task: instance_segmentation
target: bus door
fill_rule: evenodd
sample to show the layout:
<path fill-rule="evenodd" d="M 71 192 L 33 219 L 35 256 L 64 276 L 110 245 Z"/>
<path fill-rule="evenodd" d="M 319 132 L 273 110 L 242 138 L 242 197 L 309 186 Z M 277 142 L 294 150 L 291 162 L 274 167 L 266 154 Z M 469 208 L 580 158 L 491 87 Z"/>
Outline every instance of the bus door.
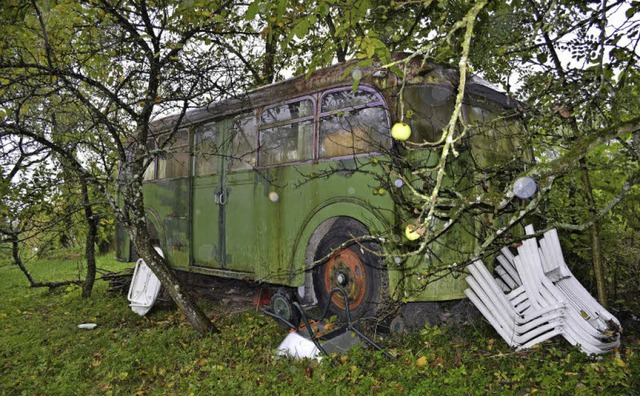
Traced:
<path fill-rule="evenodd" d="M 307 212 L 306 206 L 315 206 L 310 195 L 302 196 L 302 190 L 296 188 L 296 183 L 308 169 L 301 171 L 300 166 L 309 166 L 313 158 L 314 141 L 315 97 L 305 96 L 264 108 L 259 114 L 259 123 L 255 113 L 246 113 L 234 118 L 230 129 L 229 154 L 225 169 L 225 186 L 228 198 L 225 208 L 225 241 L 227 269 L 251 274 L 254 278 L 285 283 L 290 278 L 289 257 Z"/>
<path fill-rule="evenodd" d="M 191 221 L 192 227 L 192 265 L 219 269 L 224 267 L 224 243 L 222 229 L 222 221 L 224 217 L 224 206 L 226 199 L 222 182 L 223 178 L 223 159 L 221 143 L 221 134 L 224 129 L 224 121 L 218 121 L 205 124 L 196 128 L 194 132 L 192 199 Z"/>
<path fill-rule="evenodd" d="M 235 117 L 206 124 L 196 129 L 194 136 L 194 167 L 192 225 L 193 229 L 193 265 L 203 267 L 243 272 L 251 272 L 253 259 L 255 255 L 255 234 L 254 223 L 258 210 L 253 204 L 256 177 L 255 173 L 257 137 L 255 117 L 252 112 Z"/>
<path fill-rule="evenodd" d="M 311 98 L 307 97 L 265 109 L 260 115 L 261 134 L 258 138 L 257 115 L 253 112 L 246 112 L 225 121 L 221 149 L 225 154 L 221 169 L 222 197 L 224 202 L 220 205 L 221 243 L 224 269 L 241 273 L 246 273 L 258 278 L 272 278 L 274 273 L 280 272 L 287 263 L 284 252 L 289 250 L 296 236 L 291 230 L 299 227 L 288 227 L 289 218 L 301 220 L 299 214 L 292 210 L 296 205 L 279 196 L 292 188 L 286 181 L 293 175 L 299 176 L 293 165 L 298 162 L 311 160 L 313 152 L 314 114 L 314 103 Z M 287 240 L 283 243 L 283 235 L 289 236 Z M 262 150 L 259 160 L 258 147 Z"/>
<path fill-rule="evenodd" d="M 257 158 L 257 132 L 255 112 L 248 112 L 229 119 L 225 120 L 222 145 L 225 155 L 222 162 L 222 186 L 220 208 L 220 226 L 223 265 L 226 270 L 248 273 L 253 273 L 256 263 L 261 255 L 258 248 L 260 244 L 257 239 L 263 211 L 255 200 L 256 193 L 260 190 L 260 184 L 255 182 L 258 174 L 255 170 Z"/>

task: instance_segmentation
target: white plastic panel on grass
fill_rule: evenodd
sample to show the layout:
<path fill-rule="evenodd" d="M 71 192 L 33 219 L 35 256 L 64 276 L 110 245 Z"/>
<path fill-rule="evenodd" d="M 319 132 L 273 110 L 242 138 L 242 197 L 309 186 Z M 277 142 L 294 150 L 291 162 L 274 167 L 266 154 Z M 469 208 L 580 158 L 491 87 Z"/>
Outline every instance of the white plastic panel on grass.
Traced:
<path fill-rule="evenodd" d="M 161 286 L 161 282 L 141 257 L 137 262 L 134 271 L 131 284 L 128 295 L 131 309 L 136 313 L 142 316 L 146 315 L 155 303 L 159 294 Z M 161 249 L 156 247 L 156 251 L 163 257 L 163 253 Z"/>

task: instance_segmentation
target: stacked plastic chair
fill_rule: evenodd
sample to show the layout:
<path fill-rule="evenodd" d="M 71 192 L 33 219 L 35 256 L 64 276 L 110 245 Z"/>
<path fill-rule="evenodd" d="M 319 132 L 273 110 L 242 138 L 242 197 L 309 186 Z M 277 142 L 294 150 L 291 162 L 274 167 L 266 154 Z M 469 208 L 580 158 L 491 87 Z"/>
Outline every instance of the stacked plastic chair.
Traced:
<path fill-rule="evenodd" d="M 561 334 L 565 304 L 558 304 L 540 309 L 531 309 L 523 288 L 518 288 L 507 294 L 498 288 L 497 284 L 481 261 L 476 261 L 468 267 L 472 275 L 466 279 L 471 288 L 464 291 L 468 297 L 507 343 L 519 349 L 527 348 L 552 337 Z"/>
<path fill-rule="evenodd" d="M 621 329 L 619 321 L 597 302 L 575 278 L 564 261 L 556 230 L 551 230 L 544 235 L 539 244 L 535 238 L 526 239 L 517 249 L 519 254 L 515 255 L 507 248 L 503 248 L 497 259 L 499 264 L 495 267 L 496 279 L 492 276 L 481 261 L 477 261 L 466 267 L 471 275 L 465 279 L 470 287 L 464 292 L 488 321 L 508 344 L 519 349 L 528 348 L 540 342 L 559 335 L 588 354 L 601 354 L 611 351 L 619 346 Z M 533 227 L 529 226 L 525 229 L 529 235 L 533 234 Z"/>
<path fill-rule="evenodd" d="M 556 229 L 552 229 L 544 234 L 544 237 L 539 241 L 540 247 L 540 251 L 545 267 L 545 275 L 558 287 L 563 291 L 565 295 L 577 309 L 579 309 L 582 316 L 599 328 L 606 328 L 621 329 L 618 319 L 601 306 L 573 275 L 569 269 L 564 259 Z"/>

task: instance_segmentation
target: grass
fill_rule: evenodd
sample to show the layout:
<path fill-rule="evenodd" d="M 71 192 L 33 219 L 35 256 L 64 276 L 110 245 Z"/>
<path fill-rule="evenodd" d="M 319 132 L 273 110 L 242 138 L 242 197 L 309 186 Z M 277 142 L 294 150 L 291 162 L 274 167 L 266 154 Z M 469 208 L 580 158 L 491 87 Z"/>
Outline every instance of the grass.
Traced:
<path fill-rule="evenodd" d="M 321 362 L 276 358 L 273 352 L 286 333 L 263 314 L 252 309 L 233 314 L 218 302 L 201 302 L 222 333 L 200 339 L 174 308 L 156 308 L 144 319 L 131 312 L 124 297 L 108 294 L 106 282 L 98 282 L 92 298 L 82 300 L 79 288 L 74 286 L 51 292 L 47 289 L 31 289 L 15 265 L 0 265 L 0 394 L 14 395 L 226 395 L 358 395 L 374 393 L 384 395 L 538 394 L 631 395 L 640 393 L 640 344 L 637 338 L 626 337 L 619 357 L 609 355 L 596 359 L 585 356 L 560 339 L 524 352 L 514 352 L 486 325 L 428 328 L 404 337 L 387 337 L 379 342 L 398 359 L 392 361 L 377 351 L 356 348 L 347 356 L 337 357 L 333 366 L 327 358 Z M 29 263 L 32 274 L 39 280 L 56 280 L 78 274 L 78 260 L 61 258 Z M 127 266 L 102 256 L 98 264 L 100 268 L 118 270 Z M 99 326 L 93 330 L 80 330 L 77 324 L 94 321 Z"/>

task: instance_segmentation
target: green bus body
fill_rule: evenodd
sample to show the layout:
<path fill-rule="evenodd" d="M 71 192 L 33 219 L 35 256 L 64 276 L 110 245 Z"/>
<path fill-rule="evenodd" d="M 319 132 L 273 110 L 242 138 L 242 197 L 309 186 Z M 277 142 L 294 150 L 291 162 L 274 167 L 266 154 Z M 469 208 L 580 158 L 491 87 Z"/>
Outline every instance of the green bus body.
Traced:
<path fill-rule="evenodd" d="M 244 97 L 220 102 L 189 112 L 182 121 L 183 145 L 171 156 L 159 160 L 149 172 L 143 191 L 149 224 L 171 265 L 177 270 L 216 276 L 243 279 L 298 288 L 301 294 L 312 293 L 310 268 L 321 240 L 338 218 L 352 218 L 363 224 L 372 234 L 390 238 L 403 234 L 406 221 L 412 216 L 397 208 L 389 192 L 380 190 L 379 178 L 391 181 L 379 164 L 386 159 L 384 151 L 358 146 L 358 138 L 352 136 L 350 153 L 336 146 L 340 142 L 330 141 L 331 130 L 323 135 L 324 125 L 336 125 L 344 121 L 347 114 L 375 119 L 375 128 L 386 135 L 374 139 L 380 148 L 401 150 L 390 136 L 390 126 L 400 119 L 400 112 L 425 105 L 435 108 L 441 92 L 455 92 L 456 73 L 452 70 L 413 62 L 405 73 L 403 97 L 408 101 L 400 107 L 399 98 L 403 80 L 378 65 L 356 68 L 362 76 L 354 92 L 352 73 L 354 63 L 341 64 L 249 92 Z M 386 251 L 385 266 L 388 276 L 388 292 L 393 299 L 405 301 L 439 301 L 464 298 L 464 277 L 448 276 L 423 286 L 432 265 L 424 256 L 411 258 L 400 266 L 393 262 L 394 252 Z M 475 248 L 478 240 L 461 227 L 456 226 L 431 247 L 429 255 L 441 262 L 462 263 Z M 467 86 L 470 95 L 498 109 L 505 107 L 505 96 L 473 80 Z M 473 142 L 479 159 L 488 162 L 510 153 L 510 143 L 481 142 Z M 117 238 L 117 255 L 119 260 L 130 260 L 132 255 L 126 234 L 120 228 Z M 459 180 L 453 174 L 445 183 L 472 186 L 478 175 L 470 175 L 461 170 Z M 233 153 L 242 143 L 234 143 L 239 126 L 244 125 L 250 150 Z M 418 161 L 434 161 L 438 155 L 426 148 L 408 153 Z M 349 98 L 357 105 L 355 109 L 322 110 Z M 431 136 L 433 132 L 421 131 L 421 120 L 410 121 L 413 136 Z M 168 118 L 153 125 L 158 133 L 167 132 L 173 125 L 174 119 Z M 288 140 L 269 140 L 269 133 L 286 129 Z M 212 139 L 215 153 L 209 156 L 202 154 L 206 139 Z M 464 117 L 473 117 L 471 107 L 467 106 Z M 297 152 L 282 147 L 297 144 Z"/>

